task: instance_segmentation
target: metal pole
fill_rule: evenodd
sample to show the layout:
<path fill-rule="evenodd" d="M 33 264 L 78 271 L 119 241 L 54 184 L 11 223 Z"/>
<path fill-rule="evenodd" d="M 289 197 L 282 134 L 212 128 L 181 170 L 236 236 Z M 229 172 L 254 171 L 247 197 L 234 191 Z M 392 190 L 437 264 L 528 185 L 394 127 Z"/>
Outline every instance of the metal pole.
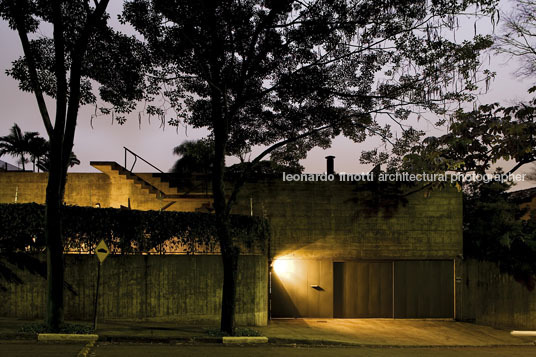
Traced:
<path fill-rule="evenodd" d="M 100 275 L 102 262 L 99 262 L 98 268 L 97 279 L 96 292 L 95 296 L 94 311 L 94 322 L 93 327 L 96 332 L 97 326 L 97 322 L 98 302 L 99 289 L 100 281 Z"/>

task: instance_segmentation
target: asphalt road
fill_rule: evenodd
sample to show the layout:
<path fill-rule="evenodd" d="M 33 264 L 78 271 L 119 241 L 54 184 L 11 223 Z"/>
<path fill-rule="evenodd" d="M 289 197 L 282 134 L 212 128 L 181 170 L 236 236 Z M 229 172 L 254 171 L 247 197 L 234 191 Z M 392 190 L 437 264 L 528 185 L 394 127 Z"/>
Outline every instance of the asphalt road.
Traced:
<path fill-rule="evenodd" d="M 365 348 L 343 347 L 286 347 L 269 345 L 257 346 L 234 346 L 212 345 L 180 345 L 148 344 L 99 344 L 91 351 L 90 356 L 97 357 L 114 357 L 118 356 L 141 357 L 156 356 L 160 357 L 183 356 L 206 356 L 219 357 L 246 356 L 265 357 L 280 356 L 284 357 L 305 356 L 328 356 L 347 357 L 363 356 L 372 357 L 381 356 L 442 357 L 460 356 L 475 357 L 481 356 L 506 357 L 536 356 L 536 346 L 483 348 Z"/>
<path fill-rule="evenodd" d="M 217 344 L 196 345 L 143 344 L 133 343 L 99 343 L 89 352 L 88 357 L 145 357 L 156 356 L 160 357 L 193 356 L 227 357 L 242 356 L 268 357 L 277 356 L 287 357 L 304 356 L 328 356 L 347 357 L 364 356 L 369 357 L 386 356 L 399 357 L 403 356 L 418 357 L 452 357 L 456 356 L 469 357 L 489 356 L 494 357 L 517 357 L 536 356 L 536 346 L 497 347 L 439 348 L 372 348 L 350 347 L 322 347 L 300 346 L 293 347 L 269 345 L 249 346 L 225 346 Z M 35 342 L 0 342 L 0 357 L 76 357 L 84 345 L 76 344 L 39 344 Z"/>

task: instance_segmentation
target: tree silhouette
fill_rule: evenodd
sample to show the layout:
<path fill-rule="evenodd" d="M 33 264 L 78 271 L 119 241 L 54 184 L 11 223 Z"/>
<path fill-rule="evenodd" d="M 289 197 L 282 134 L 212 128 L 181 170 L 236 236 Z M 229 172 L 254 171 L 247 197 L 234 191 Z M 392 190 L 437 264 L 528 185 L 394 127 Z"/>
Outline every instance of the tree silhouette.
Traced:
<path fill-rule="evenodd" d="M 360 144 L 370 135 L 378 135 L 387 140 L 394 137 L 392 124 L 403 129 L 405 120 L 418 109 L 444 113 L 443 105 L 446 101 L 467 99 L 477 86 L 475 72 L 479 65 L 479 51 L 492 45 L 490 38 L 477 36 L 471 41 L 456 43 L 448 38 L 441 29 L 455 29 L 456 15 L 475 5 L 483 12 L 493 11 L 494 2 L 482 1 L 326 1 L 194 1 L 132 0 L 126 2 L 123 18 L 138 30 L 146 42 L 155 66 L 147 78 L 154 92 L 161 88 L 164 97 L 178 114 L 170 123 L 177 125 L 181 120 L 195 127 L 208 128 L 214 141 L 214 157 L 212 169 L 212 187 L 217 228 L 224 269 L 221 330 L 234 334 L 235 303 L 239 248 L 229 233 L 229 216 L 248 172 L 265 157 L 273 153 L 298 161 L 314 146 L 328 148 L 333 138 L 342 134 Z M 233 184 L 232 193 L 227 195 L 224 181 L 226 154 L 242 157 L 256 146 L 269 147 L 247 165 Z M 164 115 L 166 110 L 153 105 L 147 108 L 150 113 Z"/>
<path fill-rule="evenodd" d="M 16 122 L 10 129 L 10 133 L 6 136 L 0 137 L 0 156 L 6 155 L 10 155 L 19 159 L 18 161 L 22 166 L 23 171 L 25 171 L 25 165 L 28 161 L 27 156 L 30 152 L 32 148 L 32 146 L 39 134 L 36 132 L 24 132 L 24 134 Z"/>
<path fill-rule="evenodd" d="M 201 173 L 208 176 L 211 173 L 213 164 L 214 150 L 213 142 L 207 139 L 200 139 L 202 140 L 190 141 L 185 141 L 173 149 L 173 154 L 180 156 L 180 157 L 175 163 L 170 171 L 183 176 L 188 176 L 194 173 Z"/>
<path fill-rule="evenodd" d="M 46 197 L 45 227 L 47 262 L 47 296 L 46 323 L 52 331 L 58 331 L 64 319 L 64 269 L 61 207 L 63 202 L 66 180 L 75 136 L 79 107 L 85 104 L 95 104 L 98 98 L 92 86 L 99 85 L 98 94 L 103 101 L 112 105 L 114 109 L 102 108 L 106 111 L 126 113 L 134 109 L 136 100 L 141 100 L 143 89 L 142 68 L 145 56 L 135 37 L 121 34 L 109 27 L 106 9 L 110 0 L 103 0 L 91 2 L 80 0 L 73 1 L 55 0 L 45 2 L 36 0 L 0 0 L 0 15 L 19 36 L 24 56 L 14 61 L 7 74 L 18 80 L 20 89 L 34 94 L 41 117 L 49 138 L 49 170 Z M 53 97 L 55 106 L 54 117 L 50 115 L 44 96 Z"/>
<path fill-rule="evenodd" d="M 36 168 L 39 170 L 40 163 L 45 159 L 49 152 L 49 145 L 48 141 L 44 138 L 39 136 L 35 136 L 29 143 L 28 148 L 28 153 L 30 156 L 33 166 L 34 172 Z"/>

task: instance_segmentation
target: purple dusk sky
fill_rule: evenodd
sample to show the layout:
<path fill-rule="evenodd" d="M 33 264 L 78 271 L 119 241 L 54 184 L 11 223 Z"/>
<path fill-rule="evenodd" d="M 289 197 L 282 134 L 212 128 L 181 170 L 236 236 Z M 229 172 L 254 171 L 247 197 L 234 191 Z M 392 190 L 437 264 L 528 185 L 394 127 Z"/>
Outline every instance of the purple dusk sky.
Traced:
<path fill-rule="evenodd" d="M 185 140 L 197 139 L 206 135 L 207 131 L 182 126 L 178 129 L 168 126 L 162 128 L 158 120 L 152 117 L 150 125 L 146 116 L 142 116 L 140 130 L 137 112 L 131 114 L 127 123 L 121 126 L 116 123 L 112 125 L 110 116 L 93 119 L 93 129 L 90 123 L 91 114 L 96 110 L 93 106 L 83 106 L 80 111 L 76 133 L 74 151 L 81 161 L 81 165 L 74 167 L 71 171 L 84 172 L 96 172 L 88 163 L 93 160 L 114 161 L 123 164 L 124 159 L 123 146 L 127 147 L 166 172 L 170 169 L 177 157 L 172 154 L 172 149 Z M 0 106 L 2 110 L 2 118 L 0 122 L 0 135 L 7 135 L 12 124 L 17 122 L 23 131 L 38 131 L 42 136 L 46 136 L 44 126 L 38 112 L 37 105 L 33 94 L 21 92 L 16 81 L 5 74 L 11 63 L 21 55 L 22 51 L 17 34 L 9 28 L 5 21 L 0 21 L 0 47 L 2 51 L 0 55 Z M 357 144 L 343 137 L 336 138 L 329 150 L 315 149 L 310 152 L 306 160 L 301 161 L 307 172 L 318 173 L 325 171 L 325 155 L 336 155 L 335 168 L 336 172 L 358 172 L 367 171 L 372 168 L 358 163 L 361 150 L 379 146 L 379 139 L 368 139 L 365 143 Z M 492 54 L 489 68 L 497 73 L 496 79 L 492 82 L 489 91 L 479 97 L 480 104 L 498 101 L 505 104 L 528 98 L 527 91 L 534 80 L 516 78 L 513 73 L 518 66 L 518 60 Z M 492 34 L 492 27 L 489 19 L 481 19 L 477 24 L 478 32 L 482 34 Z M 120 11 L 122 2 L 113 1 L 109 10 L 116 25 L 116 16 Z M 423 121 L 420 128 L 433 134 L 433 126 Z M 467 20 L 471 23 L 466 27 L 468 36 L 474 35 L 473 20 Z M 501 9 L 507 13 L 511 11 L 509 2 L 501 2 Z M 7 155 L 0 159 L 15 164 L 17 160 Z M 135 171 L 152 171 L 147 167 L 137 164 Z M 517 185 L 517 189 L 534 185 L 533 181 Z M 456 38 L 462 40 L 463 28 L 456 33 Z M 49 110 L 53 114 L 53 100 L 48 100 Z M 518 171 L 522 173 L 529 171 L 530 166 Z M 504 168 L 512 167 L 510 163 L 503 163 Z M 487 54 L 485 62 L 488 66 Z M 231 159 L 228 163 L 237 161 Z"/>

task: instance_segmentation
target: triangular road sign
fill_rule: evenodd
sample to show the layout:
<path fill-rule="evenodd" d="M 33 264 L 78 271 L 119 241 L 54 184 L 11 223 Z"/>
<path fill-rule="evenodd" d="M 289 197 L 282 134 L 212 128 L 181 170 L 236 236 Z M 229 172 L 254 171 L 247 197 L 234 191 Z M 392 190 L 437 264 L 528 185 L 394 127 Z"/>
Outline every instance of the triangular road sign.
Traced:
<path fill-rule="evenodd" d="M 99 244 L 97 246 L 95 252 L 101 264 L 102 264 L 105 259 L 106 259 L 110 252 L 109 249 L 104 241 L 105 240 L 101 240 Z"/>

